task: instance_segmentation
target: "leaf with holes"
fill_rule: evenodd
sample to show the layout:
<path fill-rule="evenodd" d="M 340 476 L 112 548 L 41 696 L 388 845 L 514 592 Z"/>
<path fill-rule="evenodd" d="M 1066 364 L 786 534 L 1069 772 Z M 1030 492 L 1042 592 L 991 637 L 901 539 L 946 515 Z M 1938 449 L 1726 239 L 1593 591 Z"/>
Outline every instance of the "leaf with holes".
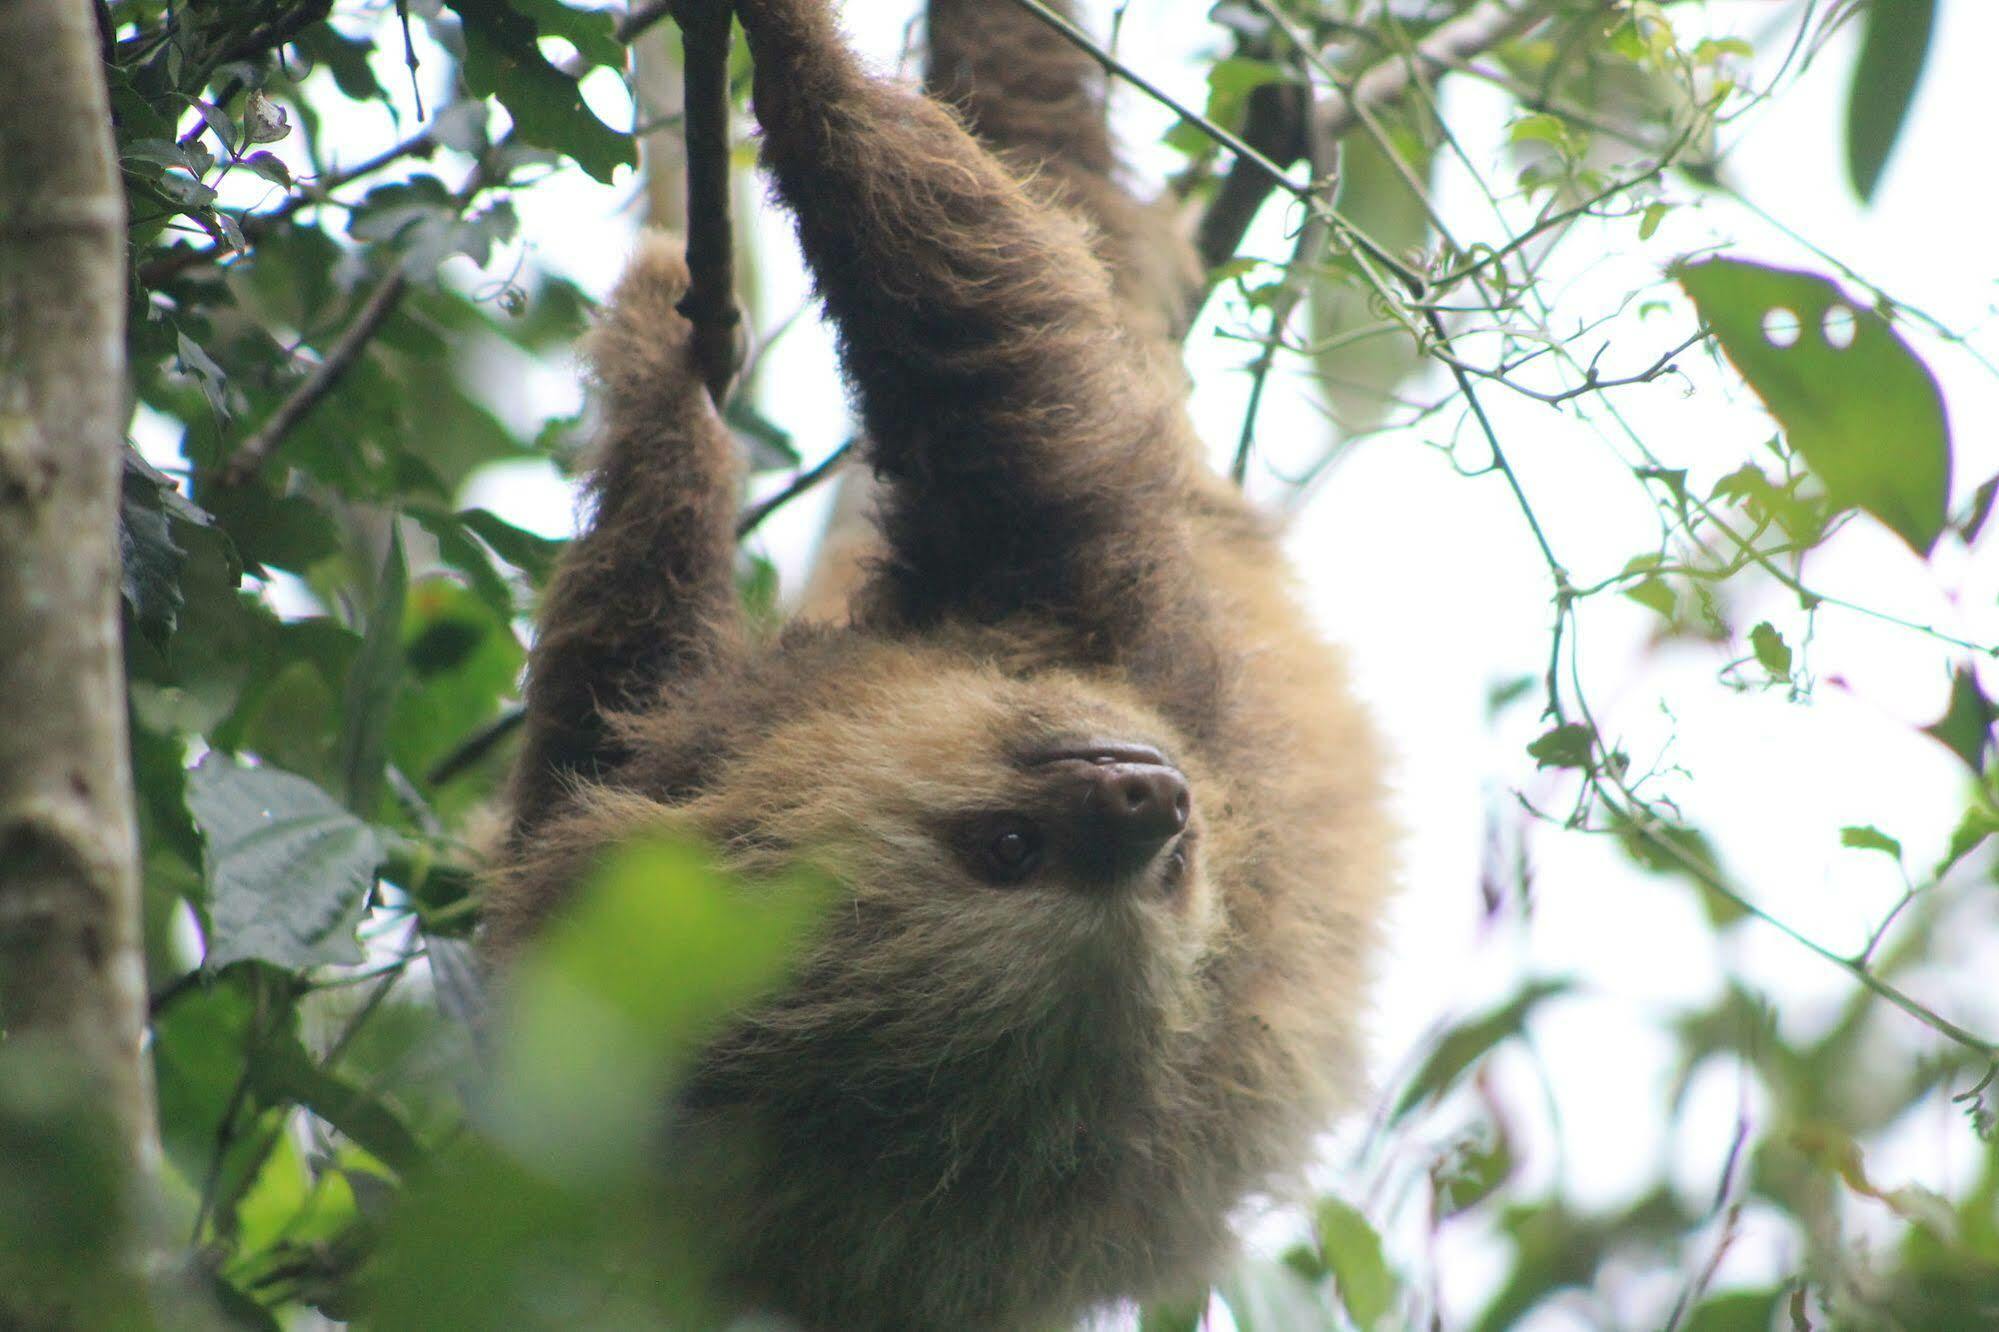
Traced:
<path fill-rule="evenodd" d="M 251 957 L 285 967 L 358 962 L 363 956 L 354 936 L 383 854 L 374 830 L 350 815 L 320 788 L 305 779 L 274 769 L 243 766 L 213 753 L 189 775 L 188 807 L 204 838 L 209 938 L 205 965 L 212 969 Z"/>
<path fill-rule="evenodd" d="M 1790 442 L 1839 508 L 1859 508 L 1885 523 L 1918 552 L 1927 555 L 1946 524 L 1952 444 L 1942 395 L 1928 369 L 1879 314 L 1849 303 L 1835 284 L 1814 274 L 1771 268 L 1726 258 L 1677 266 L 1675 274 L 1728 356 L 1784 428 Z"/>

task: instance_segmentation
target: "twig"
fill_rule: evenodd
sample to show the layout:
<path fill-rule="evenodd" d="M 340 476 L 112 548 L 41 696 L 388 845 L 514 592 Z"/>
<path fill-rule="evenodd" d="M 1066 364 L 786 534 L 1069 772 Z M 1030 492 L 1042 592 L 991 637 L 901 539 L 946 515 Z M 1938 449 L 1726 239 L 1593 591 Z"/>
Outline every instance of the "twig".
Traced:
<path fill-rule="evenodd" d="M 1380 109 L 1400 100 L 1419 76 L 1429 78 L 1522 33 L 1548 17 L 1544 1 L 1517 7 L 1487 0 L 1470 11 L 1438 27 L 1417 44 L 1409 58 L 1395 57 L 1374 65 L 1354 80 L 1346 92 L 1332 91 L 1313 111 L 1313 131 L 1323 142 L 1336 142 L 1360 125 L 1365 111 Z M 1224 182 L 1221 197 L 1232 199 L 1228 215 L 1213 224 L 1205 217 L 1201 228 L 1202 258 L 1211 268 L 1231 257 L 1270 187 L 1256 188 L 1257 178 L 1268 179 L 1266 172 L 1248 170 L 1239 163 Z"/>
<path fill-rule="evenodd" d="M 719 408 L 741 363 L 740 313 L 736 303 L 730 197 L 728 62 L 732 9 L 709 0 L 677 0 L 671 11 L 681 31 L 685 85 L 684 137 L 686 150 L 688 231 L 686 253 L 691 282 L 677 310 L 692 323 L 692 352 L 711 398 Z"/>
<path fill-rule="evenodd" d="M 816 486 L 834 472 L 856 447 L 856 439 L 848 439 L 818 464 L 798 474 L 781 490 L 767 499 L 745 508 L 738 521 L 736 533 L 739 540 L 752 532 L 775 511 Z"/>
<path fill-rule="evenodd" d="M 1252 369 L 1252 385 L 1230 471 L 1231 480 L 1239 488 L 1244 485 L 1255 438 L 1256 425 L 1265 391 L 1294 310 L 1312 286 L 1312 275 L 1307 269 L 1327 244 L 1330 229 L 1325 218 L 1316 211 L 1308 215 L 1301 226 L 1280 287 L 1270 300 L 1268 333 Z M 1315 183 L 1330 196 L 1336 171 L 1337 145 L 1320 134 L 1309 119 L 1302 127 Z"/>
<path fill-rule="evenodd" d="M 525 719 L 525 708 L 513 707 L 473 731 L 433 766 L 426 776 L 427 783 L 433 787 L 441 786 L 478 761 L 521 725 Z"/>
<path fill-rule="evenodd" d="M 647 3 L 632 8 L 616 24 L 614 35 L 619 42 L 629 43 L 668 15 L 674 7 L 674 0 L 652 0 Z"/>
<path fill-rule="evenodd" d="M 409 284 L 399 265 L 376 286 L 356 317 L 312 373 L 292 391 L 260 429 L 240 446 L 225 464 L 220 478 L 225 486 L 239 486 L 251 480 L 278 447 L 284 438 L 337 386 L 399 304 Z"/>
<path fill-rule="evenodd" d="M 243 485 L 252 479 L 288 435 L 338 385 L 401 302 L 410 285 L 400 263 L 377 284 L 353 320 L 319 364 L 276 409 L 268 420 L 230 456 L 219 477 L 225 486 Z M 459 210 L 468 205 L 489 184 L 488 159 L 482 159 L 454 198 Z"/>
<path fill-rule="evenodd" d="M 1094 42 L 1088 35 L 1038 0 L 1010 0 L 1078 48 L 1109 73 L 1124 79 L 1235 155 L 1238 164 L 1258 173 L 1268 182 L 1267 188 L 1281 189 L 1309 203 L 1313 194 L 1311 188 L 1290 180 L 1284 168 L 1238 136 L 1178 100 Z"/>
<path fill-rule="evenodd" d="M 330 192 L 408 156 L 427 156 L 436 146 L 431 131 L 427 129 L 343 171 L 327 175 L 307 190 L 292 196 L 269 212 L 239 215 L 237 225 L 246 238 L 255 239 L 308 206 L 329 202 Z M 218 243 L 209 247 L 172 250 L 140 264 L 137 277 L 142 286 L 155 287 L 188 269 L 217 261 L 235 251 L 227 243 Z"/>

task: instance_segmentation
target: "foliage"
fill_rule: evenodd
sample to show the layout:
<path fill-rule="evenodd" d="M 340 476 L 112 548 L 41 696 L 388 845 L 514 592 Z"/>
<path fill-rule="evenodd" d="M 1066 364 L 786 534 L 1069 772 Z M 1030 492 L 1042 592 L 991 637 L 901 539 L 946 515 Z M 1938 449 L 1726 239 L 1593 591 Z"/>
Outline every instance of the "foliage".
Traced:
<path fill-rule="evenodd" d="M 687 848 L 640 847 L 607 868 L 589 903 L 534 959 L 489 1038 L 468 941 L 476 918 L 475 845 L 507 758 L 527 613 L 560 545 L 464 501 L 468 479 L 495 463 L 568 465 L 574 423 L 496 407 L 498 373 L 529 358 L 557 361 L 580 332 L 590 303 L 575 284 L 535 262 L 517 200 L 634 162 L 624 51 L 609 15 L 557 0 L 117 0 L 106 8 L 107 56 L 132 235 L 130 340 L 136 442 L 124 478 L 124 595 L 163 1165 L 155 1215 L 128 1214 L 110 1177 L 112 1158 L 63 1070 L 35 1052 L 0 1046 L 0 1284 L 67 1308 L 87 1326 L 286 1326 L 299 1309 L 382 1327 L 615 1327 L 702 1323 L 699 1216 L 651 1186 L 642 1159 L 677 1058 L 731 1007 L 779 981 L 821 898 L 811 883 L 729 885 Z M 1508 102 L 1511 178 L 1496 232 L 1473 238 L 1441 224 L 1435 183 L 1462 149 L 1447 104 L 1422 94 L 1375 108 L 1348 135 L 1335 195 L 1301 188 L 1279 204 L 1313 220 L 1284 261 L 1244 257 L 1214 274 L 1227 318 L 1259 345 L 1260 385 L 1285 363 L 1309 366 L 1344 433 L 1293 479 L 1307 493 L 1354 436 L 1395 427 L 1505 485 L 1546 558 L 1551 634 L 1542 677 L 1507 691 L 1494 726 L 1539 704 L 1495 812 L 1494 931 L 1533 914 L 1526 842 L 1553 829 L 1602 835 L 1641 871 L 1675 877 L 1696 894 L 1723 945 L 1774 924 L 1849 983 L 1834 1021 L 1801 1029 L 1732 977 L 1708 1005 L 1671 1016 L 1675 1114 L 1700 1080 L 1732 1078 L 1746 1109 L 1705 1198 L 1660 1176 L 1643 1195 L 1608 1211 L 1576 1203 L 1536 1153 L 1549 1151 L 1530 1072 L 1539 1024 L 1594 997 L 1559 975 L 1512 976 L 1489 1006 L 1443 1022 L 1384 1092 L 1338 1183 L 1214 1298 L 1237 1329 L 1428 1326 L 1433 1318 L 1498 1330 L 1559 1307 L 1605 1325 L 1688 1329 L 1979 1326 L 1999 1308 L 1999 1150 L 1994 1149 L 1994 1047 L 1918 996 L 1981 901 L 1990 916 L 1990 838 L 1999 830 L 1990 663 L 1995 646 L 1897 619 L 1950 663 L 1949 708 L 1927 729 L 1962 762 L 1967 796 L 1948 855 L 1917 865 L 1891 831 L 1856 823 L 1838 835 L 1854 854 L 1878 858 L 1906 890 L 1851 954 L 1812 941 L 1738 880 L 1672 792 L 1670 764 L 1648 771 L 1579 663 L 1592 618 L 1641 613 L 1660 649 L 1718 646 L 1720 687 L 1803 702 L 1828 668 L 1813 661 L 1821 613 L 1894 618 L 1823 586 L 1807 562 L 1857 525 L 1884 523 L 1921 559 L 1961 554 L 1980 540 L 1996 483 L 1953 473 L 1953 426 L 1927 355 L 1964 341 L 1829 259 L 1811 272 L 1690 253 L 1634 310 L 1619 336 L 1646 348 L 1625 370 L 1601 372 L 1542 283 L 1552 253 L 1578 224 L 1610 221 L 1641 242 L 1692 202 L 1735 203 L 1719 145 L 1811 58 L 1851 7 L 1794 4 L 1757 44 L 1704 33 L 1692 7 L 1552 1 L 1540 29 L 1510 36 L 1471 75 Z M 1208 121 L 1245 128 L 1260 89 L 1345 84 L 1360 70 L 1398 59 L 1472 8 L 1231 0 L 1216 7 Z M 1588 415 L 1657 527 L 1586 579 L 1558 554 L 1543 515 L 1554 488 L 1516 468 L 1527 447 L 1493 427 L 1500 396 Z M 1612 405 L 1712 339 L 1776 434 L 1762 451 L 1695 466 L 1625 430 Z M 1853 181 L 1871 195 L 1893 149 L 1928 52 L 1932 5 L 1878 0 L 1862 18 L 1846 142 Z M 1926 1107 L 1959 1105 L 1952 1150 L 1971 1163 L 1932 1186 L 1875 1163 L 1885 1134 Z M 1182 121 L 1166 141 L 1185 156 L 1177 189 L 1194 208 L 1221 196 L 1229 156 L 1201 127 Z M 128 1227 L 174 1238 L 148 1288 L 109 1260 Z M 731 411 L 766 470 L 799 463 L 753 399 Z M 1782 1259 L 1746 1285 L 1722 1260 L 1752 1227 Z M 1484 1286 L 1441 1292 L 1444 1254 L 1481 1253 Z M 1151 1309 L 1144 1327 L 1194 1327 L 1203 1308 Z M 1651 308 L 1680 321 L 1665 342 L 1631 331 Z M 1237 443 L 1240 470 L 1260 457 L 1254 406 Z M 751 560 L 745 596 L 769 600 L 769 565 Z M 388 125 L 402 137 L 369 148 L 356 127 Z"/>

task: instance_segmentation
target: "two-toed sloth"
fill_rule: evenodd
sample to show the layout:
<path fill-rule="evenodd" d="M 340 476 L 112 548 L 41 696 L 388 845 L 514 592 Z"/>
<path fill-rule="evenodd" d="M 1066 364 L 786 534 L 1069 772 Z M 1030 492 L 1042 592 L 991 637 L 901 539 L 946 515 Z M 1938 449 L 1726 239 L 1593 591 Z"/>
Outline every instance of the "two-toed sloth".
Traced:
<path fill-rule="evenodd" d="M 661 831 L 702 836 L 746 881 L 801 860 L 828 870 L 843 893 L 783 992 L 742 1015 L 703 1052 L 671 1110 L 674 1151 L 731 1160 L 706 1216 L 729 1297 L 816 1328 L 1048 1328 L 1108 1301 L 1196 1291 L 1227 1253 L 1230 1209 L 1298 1171 L 1315 1131 L 1358 1090 L 1362 992 L 1390 874 L 1376 737 L 1349 693 L 1340 659 L 1307 627 L 1271 531 L 1202 461 L 1166 336 L 1184 310 L 1165 233 L 1117 186 L 1094 66 L 1007 0 L 931 0 L 931 85 L 956 108 L 869 75 L 843 45 L 826 0 L 735 0 L 752 51 L 764 159 L 837 330 L 881 491 L 880 552 L 842 626 L 794 625 L 765 642 L 743 622 L 732 577 L 739 466 L 689 356 L 679 257 L 656 241 L 635 259 L 590 347 L 606 402 L 603 451 L 590 485 L 594 512 L 549 591 L 533 656 L 511 835 L 487 897 L 486 948 L 502 966 L 614 843 Z"/>

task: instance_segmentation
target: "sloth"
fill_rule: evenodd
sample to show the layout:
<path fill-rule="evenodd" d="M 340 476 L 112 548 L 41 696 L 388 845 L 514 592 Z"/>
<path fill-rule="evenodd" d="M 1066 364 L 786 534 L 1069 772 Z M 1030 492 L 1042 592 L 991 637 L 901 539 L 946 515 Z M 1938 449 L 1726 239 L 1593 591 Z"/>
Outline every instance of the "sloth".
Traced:
<path fill-rule="evenodd" d="M 869 74 L 844 45 L 826 0 L 735 0 L 752 53 L 762 158 L 836 328 L 878 489 L 877 546 L 842 621 L 756 631 L 740 612 L 733 574 L 738 453 L 705 395 L 676 306 L 688 274 L 669 242 L 646 241 L 588 345 L 605 407 L 584 532 L 571 545 L 542 606 L 506 843 L 487 888 L 482 947 L 501 973 L 616 843 L 661 833 L 702 838 L 745 886 L 804 861 L 831 876 L 839 895 L 781 990 L 738 1015 L 702 1050 L 668 1108 L 670 1154 L 712 1185 L 701 1210 L 724 1299 L 813 1328 L 1049 1328 L 1115 1301 L 1191 1295 L 1229 1258 L 1231 1212 L 1296 1178 L 1318 1129 L 1359 1094 L 1363 994 L 1392 870 L 1378 741 L 1336 654 L 1306 623 L 1271 527 L 1203 463 L 1169 338 L 1185 323 L 1189 285 L 1168 230 L 1118 185 L 1097 67 L 1006 0 L 931 0 L 929 96 Z"/>

